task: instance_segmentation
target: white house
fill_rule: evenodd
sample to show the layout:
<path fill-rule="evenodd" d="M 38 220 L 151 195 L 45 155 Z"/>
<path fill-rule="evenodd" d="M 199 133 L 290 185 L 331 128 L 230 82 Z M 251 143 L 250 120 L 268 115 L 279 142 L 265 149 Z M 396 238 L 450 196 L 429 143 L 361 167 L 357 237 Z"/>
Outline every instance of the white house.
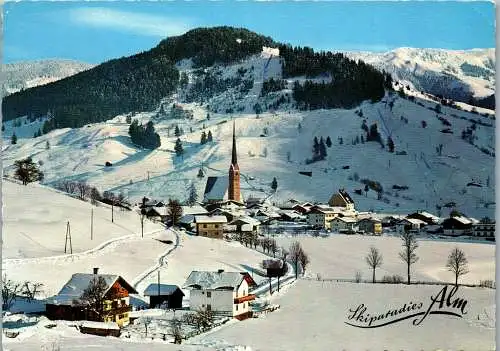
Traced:
<path fill-rule="evenodd" d="M 226 315 L 240 319 L 244 319 L 250 317 L 252 313 L 249 302 L 255 299 L 255 295 L 249 294 L 249 289 L 257 284 L 247 272 L 226 272 L 220 270 L 216 272 L 204 271 L 192 271 L 185 283 L 184 288 L 190 289 L 190 310 L 211 310 L 218 314 Z"/>

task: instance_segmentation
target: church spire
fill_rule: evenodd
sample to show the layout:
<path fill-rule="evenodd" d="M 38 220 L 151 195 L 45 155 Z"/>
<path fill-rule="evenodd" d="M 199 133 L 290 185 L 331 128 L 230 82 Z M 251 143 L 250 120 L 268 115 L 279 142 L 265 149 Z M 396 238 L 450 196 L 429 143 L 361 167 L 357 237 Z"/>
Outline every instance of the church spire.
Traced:
<path fill-rule="evenodd" d="M 235 130 L 235 121 L 233 121 L 233 137 L 232 154 L 232 159 L 231 163 L 232 165 L 236 165 L 237 163 L 237 156 L 236 147 Z"/>

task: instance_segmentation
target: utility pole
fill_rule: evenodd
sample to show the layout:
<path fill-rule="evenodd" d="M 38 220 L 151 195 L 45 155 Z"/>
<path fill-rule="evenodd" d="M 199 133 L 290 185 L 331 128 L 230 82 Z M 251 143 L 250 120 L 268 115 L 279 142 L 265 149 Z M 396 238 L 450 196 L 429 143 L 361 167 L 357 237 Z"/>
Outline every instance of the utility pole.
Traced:
<path fill-rule="evenodd" d="M 91 210 L 91 240 L 93 240 L 93 207 Z"/>
<path fill-rule="evenodd" d="M 67 253 L 67 245 L 69 239 L 70 254 L 71 253 L 72 255 L 72 243 L 71 239 L 70 224 L 68 220 L 67 224 L 67 228 L 65 242 L 65 247 L 64 252 Z"/>
<path fill-rule="evenodd" d="M 158 296 L 160 296 L 160 272 L 158 269 L 158 273 L 157 271 L 158 275 L 157 279 L 158 281 Z"/>
<path fill-rule="evenodd" d="M 111 200 L 112 212 L 112 223 L 114 223 L 114 199 Z"/>

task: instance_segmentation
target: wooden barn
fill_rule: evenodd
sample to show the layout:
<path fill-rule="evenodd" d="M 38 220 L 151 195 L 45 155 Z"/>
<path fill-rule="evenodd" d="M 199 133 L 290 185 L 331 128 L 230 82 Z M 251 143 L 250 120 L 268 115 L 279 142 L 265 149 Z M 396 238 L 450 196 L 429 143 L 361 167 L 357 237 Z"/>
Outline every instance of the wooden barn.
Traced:
<path fill-rule="evenodd" d="M 181 289 L 177 285 L 161 284 L 156 284 L 152 283 L 144 290 L 144 295 L 149 297 L 150 304 L 150 308 L 158 308 L 163 305 L 168 309 L 181 309 L 182 305 L 183 297 L 185 296 Z"/>

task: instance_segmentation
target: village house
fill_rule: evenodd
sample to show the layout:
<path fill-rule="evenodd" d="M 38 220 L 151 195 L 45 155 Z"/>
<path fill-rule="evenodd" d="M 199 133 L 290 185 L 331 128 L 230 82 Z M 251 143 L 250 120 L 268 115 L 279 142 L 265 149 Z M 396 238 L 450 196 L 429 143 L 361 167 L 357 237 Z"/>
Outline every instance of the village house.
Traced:
<path fill-rule="evenodd" d="M 227 222 L 227 218 L 224 216 L 205 216 L 195 216 L 195 221 L 197 234 L 205 237 L 223 239 L 224 226 Z"/>
<path fill-rule="evenodd" d="M 313 204 L 312 204 L 308 202 L 301 204 L 297 204 L 292 207 L 292 211 L 293 210 L 304 215 L 308 213 L 313 205 Z"/>
<path fill-rule="evenodd" d="M 340 189 L 337 193 L 333 194 L 328 203 L 330 207 L 342 207 L 346 209 L 346 210 L 353 211 L 355 210 L 355 206 L 354 202 L 350 196 L 344 189 Z"/>
<path fill-rule="evenodd" d="M 426 224 L 427 223 L 423 221 L 418 219 L 405 218 L 396 223 L 396 232 L 401 235 L 401 234 L 409 232 L 416 233 L 414 234 L 420 233 L 420 231 Z"/>
<path fill-rule="evenodd" d="M 311 210 L 311 211 L 307 213 L 307 220 L 308 224 L 314 228 L 331 229 L 331 221 L 340 213 L 332 210 L 321 209 L 319 208 L 315 208 Z"/>
<path fill-rule="evenodd" d="M 94 267 L 94 274 L 77 273 L 72 275 L 71 279 L 66 283 L 56 296 L 55 296 L 46 305 L 46 314 L 49 319 L 54 320 L 86 320 L 100 322 L 115 322 L 120 328 L 129 324 L 129 313 L 131 309 L 129 302 L 129 294 L 137 294 L 137 291 L 119 275 L 103 274 L 98 274 L 98 269 Z M 96 281 L 101 278 L 105 280 L 106 288 L 102 300 L 102 311 L 96 311 L 92 309 L 81 299 L 84 292 L 94 280 Z"/>
<path fill-rule="evenodd" d="M 453 216 L 443 220 L 442 224 L 444 235 L 457 236 L 464 235 L 468 235 L 472 234 L 472 226 L 473 222 L 469 219 L 463 216 Z"/>
<path fill-rule="evenodd" d="M 281 210 L 280 212 L 280 216 L 279 220 L 281 221 L 292 222 L 299 222 L 307 220 L 307 216 L 302 215 L 297 212 L 293 210 Z"/>
<path fill-rule="evenodd" d="M 229 223 L 228 222 L 227 229 L 231 228 L 233 231 L 243 233 L 259 233 L 260 231 L 260 221 L 248 216 L 243 216 L 241 217 L 235 218 L 234 220 Z"/>
<path fill-rule="evenodd" d="M 423 211 L 418 211 L 407 216 L 406 218 L 413 219 L 418 219 L 424 222 L 428 225 L 435 225 L 439 223 L 440 219 L 440 218 L 427 212 Z"/>
<path fill-rule="evenodd" d="M 358 230 L 357 220 L 355 218 L 349 217 L 335 217 L 330 223 L 331 230 L 336 232 L 343 233 L 353 234 L 354 233 Z"/>
<path fill-rule="evenodd" d="M 192 206 L 182 206 L 182 216 L 179 220 L 179 224 L 190 230 L 193 229 L 194 225 L 194 217 L 197 215 L 204 215 L 208 214 L 208 211 L 203 207 L 199 205 L 194 205 Z"/>
<path fill-rule="evenodd" d="M 220 270 L 216 272 L 204 271 L 192 271 L 185 283 L 184 288 L 190 289 L 190 310 L 210 310 L 218 314 L 237 318 L 241 320 L 252 316 L 252 311 L 249 302 L 255 299 L 255 295 L 249 294 L 249 290 L 257 285 L 247 272 L 224 272 L 224 270 Z"/>
<path fill-rule="evenodd" d="M 183 300 L 184 294 L 180 288 L 176 285 L 162 284 L 157 284 L 152 283 L 146 288 L 143 295 L 149 297 L 149 304 L 150 308 L 158 308 L 162 306 L 167 309 L 181 309 Z"/>
<path fill-rule="evenodd" d="M 481 223 L 474 223 L 472 224 L 472 228 L 473 236 L 478 237 L 490 239 L 495 239 L 495 222 L 490 221 L 486 222 L 484 221 L 479 222 Z"/>
<path fill-rule="evenodd" d="M 377 235 L 381 235 L 382 233 L 382 223 L 380 220 L 373 218 L 364 218 L 360 220 L 357 222 L 360 231 L 364 231 L 366 233 L 371 233 Z"/>

